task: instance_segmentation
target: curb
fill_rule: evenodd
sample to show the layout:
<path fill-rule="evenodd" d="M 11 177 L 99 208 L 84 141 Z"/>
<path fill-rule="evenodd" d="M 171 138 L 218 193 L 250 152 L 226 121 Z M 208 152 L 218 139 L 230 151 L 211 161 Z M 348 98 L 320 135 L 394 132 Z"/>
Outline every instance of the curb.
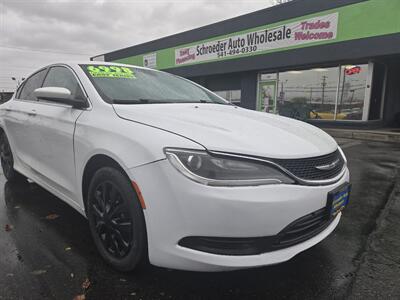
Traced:
<path fill-rule="evenodd" d="M 344 138 L 361 140 L 374 141 L 383 142 L 400 143 L 400 133 L 391 132 L 385 131 L 375 131 L 353 130 L 349 130 L 329 129 L 322 129 L 335 138 Z"/>
<path fill-rule="evenodd" d="M 400 268 L 400 264 L 397 253 L 394 249 L 398 249 L 399 243 L 400 231 L 393 228 L 398 228 L 400 222 L 398 217 L 400 213 L 400 187 L 399 174 L 397 170 L 395 177 L 393 188 L 387 201 L 381 211 L 376 221 L 374 230 L 369 234 L 364 251 L 361 255 L 354 280 L 352 282 L 347 292 L 347 299 L 399 299 L 400 293 L 400 280 L 397 275 Z"/>

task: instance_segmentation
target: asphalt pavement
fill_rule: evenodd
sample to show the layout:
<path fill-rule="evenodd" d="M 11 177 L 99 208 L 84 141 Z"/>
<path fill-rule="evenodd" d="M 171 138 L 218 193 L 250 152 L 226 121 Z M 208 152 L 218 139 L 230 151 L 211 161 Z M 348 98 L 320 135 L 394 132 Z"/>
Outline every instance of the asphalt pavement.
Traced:
<path fill-rule="evenodd" d="M 400 182 L 397 170 L 400 164 L 400 147 L 396 144 L 339 139 L 348 158 L 353 187 L 350 202 L 337 229 L 324 241 L 283 264 L 254 269 L 219 273 L 202 273 L 178 271 L 148 266 L 136 272 L 120 273 L 107 266 L 97 253 L 91 238 L 86 219 L 56 197 L 34 184 L 26 186 L 9 184 L 1 174 L 0 181 L 0 299 L 72 299 L 85 294 L 86 299 L 277 299 L 378 299 L 400 299 Z"/>

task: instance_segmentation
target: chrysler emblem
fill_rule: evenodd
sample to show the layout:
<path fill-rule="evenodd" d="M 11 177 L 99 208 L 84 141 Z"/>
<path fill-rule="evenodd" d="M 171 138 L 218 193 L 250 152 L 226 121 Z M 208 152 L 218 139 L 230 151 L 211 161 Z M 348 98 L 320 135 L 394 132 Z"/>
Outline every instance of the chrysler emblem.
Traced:
<path fill-rule="evenodd" d="M 315 168 L 322 171 L 326 171 L 331 170 L 336 167 L 340 160 L 338 159 L 333 162 L 329 164 L 325 165 L 317 166 Z"/>

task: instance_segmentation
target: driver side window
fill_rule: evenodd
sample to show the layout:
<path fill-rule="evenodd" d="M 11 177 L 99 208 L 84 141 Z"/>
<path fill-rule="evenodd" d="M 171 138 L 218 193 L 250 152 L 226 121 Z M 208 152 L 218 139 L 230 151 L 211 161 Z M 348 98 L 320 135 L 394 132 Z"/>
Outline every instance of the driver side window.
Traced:
<path fill-rule="evenodd" d="M 51 67 L 43 83 L 43 87 L 60 87 L 68 89 L 71 93 L 73 99 L 85 99 L 84 95 L 75 77 L 69 69 L 59 66 Z"/>

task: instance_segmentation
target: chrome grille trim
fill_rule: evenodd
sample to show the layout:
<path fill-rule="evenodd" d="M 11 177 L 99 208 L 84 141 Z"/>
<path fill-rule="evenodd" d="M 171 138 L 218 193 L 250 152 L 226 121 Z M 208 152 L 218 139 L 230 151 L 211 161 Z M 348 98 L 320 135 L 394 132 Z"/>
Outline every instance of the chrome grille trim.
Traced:
<path fill-rule="evenodd" d="M 328 180 L 335 177 L 342 169 L 345 163 L 344 159 L 341 154 L 338 150 L 333 152 L 326 155 L 308 158 L 294 159 L 271 159 L 271 160 L 299 178 L 306 180 Z"/>
<path fill-rule="evenodd" d="M 209 153 L 221 156 L 238 158 L 266 163 L 280 170 L 285 174 L 296 181 L 299 184 L 303 185 L 314 186 L 327 185 L 332 184 L 338 181 L 345 175 L 347 168 L 347 161 L 338 147 L 335 151 L 326 155 L 331 155 L 337 152 L 340 156 L 343 162 L 342 167 L 339 173 L 335 176 L 331 178 L 327 179 L 317 180 L 313 180 L 301 178 L 297 176 L 276 162 L 277 159 L 265 158 L 255 157 L 244 155 L 208 150 Z M 325 156 L 325 155 L 321 156 L 306 158 L 298 158 L 301 159 L 316 159 Z"/>

